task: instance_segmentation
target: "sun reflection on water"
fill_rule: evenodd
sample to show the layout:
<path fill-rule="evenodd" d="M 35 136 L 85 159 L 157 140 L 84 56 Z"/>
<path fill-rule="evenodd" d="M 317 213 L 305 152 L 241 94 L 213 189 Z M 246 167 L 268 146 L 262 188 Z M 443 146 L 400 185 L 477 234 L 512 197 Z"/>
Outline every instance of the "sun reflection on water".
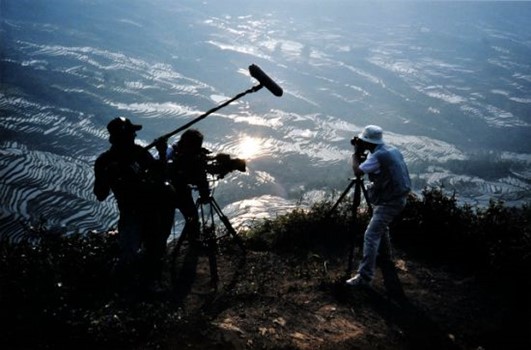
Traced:
<path fill-rule="evenodd" d="M 264 150 L 262 141 L 261 139 L 249 136 L 245 136 L 241 137 L 237 146 L 237 152 L 238 156 L 247 160 L 251 160 L 256 158 L 263 154 Z"/>

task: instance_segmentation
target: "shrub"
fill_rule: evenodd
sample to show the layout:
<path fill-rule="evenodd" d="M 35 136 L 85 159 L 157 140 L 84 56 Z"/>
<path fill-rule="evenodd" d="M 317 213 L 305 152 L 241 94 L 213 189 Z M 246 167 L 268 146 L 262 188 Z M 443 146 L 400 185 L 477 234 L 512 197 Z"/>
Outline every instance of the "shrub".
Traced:
<path fill-rule="evenodd" d="M 427 188 L 422 191 L 421 196 L 411 195 L 402 216 L 391 228 L 392 239 L 396 244 L 409 253 L 428 262 L 446 265 L 460 271 L 471 273 L 488 278 L 494 276 L 498 279 L 507 279 L 511 283 L 530 283 L 531 257 L 531 210 L 527 205 L 521 208 L 507 207 L 501 202 L 492 201 L 488 208 L 473 208 L 468 205 L 459 205 L 455 194 L 448 195 L 440 188 Z M 346 201 L 334 212 L 330 214 L 331 203 L 325 201 L 316 204 L 308 210 L 298 209 L 279 217 L 258 223 L 249 233 L 248 243 L 251 247 L 263 249 L 272 249 L 285 252 L 304 252 L 319 250 L 337 254 L 344 252 L 354 234 L 357 246 L 361 246 L 363 233 L 370 218 L 364 205 L 358 208 L 357 225 L 355 230 L 351 201 Z"/>
<path fill-rule="evenodd" d="M 455 194 L 448 196 L 439 188 L 427 188 L 422 191 L 422 198 L 411 194 L 400 221 L 399 219 L 394 226 L 393 237 L 398 244 L 405 246 L 419 256 L 451 264 L 457 263 L 461 264 L 466 260 L 467 266 L 475 266 L 483 263 L 477 253 L 476 241 L 473 237 L 475 232 L 476 220 L 474 212 L 469 205 L 458 206 Z"/>
<path fill-rule="evenodd" d="M 316 203 L 308 209 L 297 208 L 291 212 L 273 219 L 267 219 L 256 224 L 247 234 L 247 245 L 254 249 L 266 250 L 276 250 L 281 252 L 302 253 L 317 249 L 330 253 L 336 253 L 344 250 L 345 246 L 356 232 L 353 232 L 354 218 L 352 214 L 352 203 L 347 200 L 339 205 L 333 212 L 331 202 L 324 201 Z M 364 207 L 357 216 L 358 228 L 356 238 L 359 240 L 363 233 L 362 229 L 366 224 L 369 218 Z"/>
<path fill-rule="evenodd" d="M 475 237 L 478 241 L 478 246 L 482 241 L 488 269 L 488 271 L 493 273 L 501 280 L 507 279 L 522 282 L 529 282 L 531 267 L 531 210 L 527 205 L 520 208 L 508 207 L 504 206 L 502 202 L 491 201 L 488 207 L 477 211 L 477 229 Z"/>
<path fill-rule="evenodd" d="M 32 348 L 45 347 L 52 348 L 56 345 L 75 345 L 78 349 L 80 344 L 84 344 L 88 349 L 103 344 L 130 344 L 139 340 L 148 339 L 153 333 L 162 331 L 165 325 L 172 321 L 172 310 L 163 303 L 127 302 L 117 295 L 111 272 L 118 249 L 116 235 L 101 233 L 76 234 L 65 236 L 49 235 L 43 229 L 39 236 L 32 235 L 30 239 L 23 239 L 16 242 L 0 241 L 0 280 L 2 280 L 0 298 L 0 323 L 4 325 L 0 337 L 0 344 L 15 347 Z"/>

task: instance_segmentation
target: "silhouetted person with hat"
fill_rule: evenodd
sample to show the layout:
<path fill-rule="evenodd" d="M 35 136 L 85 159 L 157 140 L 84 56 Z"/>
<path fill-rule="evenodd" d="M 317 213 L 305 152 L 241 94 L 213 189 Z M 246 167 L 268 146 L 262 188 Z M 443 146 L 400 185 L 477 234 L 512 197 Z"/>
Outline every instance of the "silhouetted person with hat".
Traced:
<path fill-rule="evenodd" d="M 408 170 L 401 152 L 396 148 L 384 143 L 383 138 L 383 130 L 378 125 L 368 125 L 358 136 L 359 147 L 369 151 L 367 158 L 360 164 L 360 156 L 353 155 L 353 168 L 355 175 L 360 176 L 367 174 L 371 183 L 367 188 L 369 200 L 373 207 L 373 214 L 364 235 L 363 256 L 356 275 L 346 281 L 347 285 L 354 286 L 370 286 L 374 276 L 377 257 L 382 266 L 385 281 L 385 273 L 384 268 L 388 268 L 388 271 L 394 272 L 394 266 L 392 262 L 389 226 L 392 222 L 402 211 L 406 205 L 407 197 L 411 189 L 411 183 Z"/>
<path fill-rule="evenodd" d="M 148 150 L 135 143 L 136 132 L 143 126 L 133 124 L 129 119 L 122 117 L 114 119 L 108 123 L 107 128 L 111 145 L 110 149 L 100 155 L 95 162 L 95 174 L 94 193 L 99 201 L 105 200 L 109 195 L 111 191 L 116 199 L 120 214 L 118 226 L 120 253 L 119 259 L 116 269 L 118 276 L 128 285 L 134 282 L 135 276 L 140 273 L 143 287 L 150 287 L 159 279 L 162 267 L 162 258 L 165 248 L 163 243 L 162 212 L 165 208 L 160 196 L 164 190 L 164 166 L 163 161 L 155 159 Z M 157 145 L 158 150 L 165 154 L 166 144 Z"/>

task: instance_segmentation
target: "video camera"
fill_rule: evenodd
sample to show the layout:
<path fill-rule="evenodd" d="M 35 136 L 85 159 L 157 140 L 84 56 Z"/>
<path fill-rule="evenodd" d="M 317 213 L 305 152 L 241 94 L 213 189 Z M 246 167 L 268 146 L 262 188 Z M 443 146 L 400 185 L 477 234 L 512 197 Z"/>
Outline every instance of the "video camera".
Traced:
<path fill-rule="evenodd" d="M 354 156 L 356 156 L 360 162 L 363 162 L 367 157 L 369 149 L 367 147 L 367 143 L 356 136 L 357 137 L 353 137 L 350 141 L 351 145 L 354 146 Z"/>
<path fill-rule="evenodd" d="M 216 176 L 220 179 L 224 178 L 228 173 L 232 172 L 237 170 L 241 172 L 246 172 L 246 164 L 245 160 L 237 158 L 232 158 L 229 154 L 221 153 L 214 155 L 210 155 L 210 150 L 206 155 L 206 170 L 208 173 Z"/>

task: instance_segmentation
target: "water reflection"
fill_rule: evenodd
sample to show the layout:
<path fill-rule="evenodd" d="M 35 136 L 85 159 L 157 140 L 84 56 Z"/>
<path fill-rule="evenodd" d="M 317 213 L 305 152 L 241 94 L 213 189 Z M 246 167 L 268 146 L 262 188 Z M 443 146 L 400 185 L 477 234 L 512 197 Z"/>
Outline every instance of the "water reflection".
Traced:
<path fill-rule="evenodd" d="M 261 196 L 234 202 L 224 207 L 223 211 L 230 219 L 233 226 L 239 231 L 245 231 L 262 220 L 276 217 L 287 213 L 297 207 L 293 202 L 284 198 L 271 195 L 263 195 Z"/>
<path fill-rule="evenodd" d="M 246 135 L 241 137 L 240 136 L 238 143 L 236 147 L 237 154 L 241 157 L 249 161 L 258 157 L 264 154 L 263 143 L 261 139 Z"/>

